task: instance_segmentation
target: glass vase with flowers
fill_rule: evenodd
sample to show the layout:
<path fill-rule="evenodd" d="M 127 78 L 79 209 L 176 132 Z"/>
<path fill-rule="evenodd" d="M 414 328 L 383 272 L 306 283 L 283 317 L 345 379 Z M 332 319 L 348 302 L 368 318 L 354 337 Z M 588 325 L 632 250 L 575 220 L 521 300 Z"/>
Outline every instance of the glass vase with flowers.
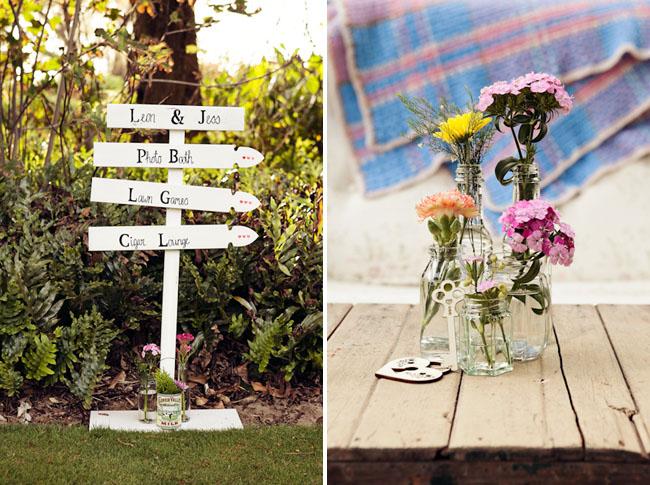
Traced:
<path fill-rule="evenodd" d="M 431 359 L 443 357 L 449 350 L 447 318 L 442 314 L 440 304 L 433 296 L 444 280 L 458 282 L 461 276 L 461 266 L 459 262 L 458 247 L 462 231 L 461 218 L 472 218 L 477 212 L 473 198 L 454 190 L 424 197 L 416 206 L 416 211 L 420 221 L 426 220 L 428 228 L 433 238 L 433 243 L 429 249 L 430 259 L 420 279 L 420 299 L 422 310 L 422 319 L 420 337 L 420 348 L 422 357 Z"/>
<path fill-rule="evenodd" d="M 456 175 L 455 179 L 458 191 L 471 197 L 477 210 L 471 217 L 461 217 L 463 229 L 459 243 L 460 254 L 463 259 L 479 256 L 485 258 L 492 252 L 492 239 L 483 221 L 482 198 L 483 177 L 480 165 L 486 150 L 490 145 L 494 132 L 490 118 L 475 110 L 472 106 L 471 95 L 469 105 L 462 109 L 442 98 L 437 108 L 424 98 L 411 99 L 400 96 L 401 100 L 414 116 L 409 121 L 409 125 L 415 134 L 427 143 L 430 149 L 443 155 L 457 162 Z"/>

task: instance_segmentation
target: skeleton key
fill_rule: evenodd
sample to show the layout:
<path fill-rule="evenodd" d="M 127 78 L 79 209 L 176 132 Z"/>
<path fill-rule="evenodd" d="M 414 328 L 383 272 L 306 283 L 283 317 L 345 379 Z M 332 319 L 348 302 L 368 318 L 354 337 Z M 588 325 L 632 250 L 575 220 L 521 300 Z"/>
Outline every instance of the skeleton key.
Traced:
<path fill-rule="evenodd" d="M 448 330 L 449 350 L 448 361 L 445 363 L 454 371 L 458 370 L 458 360 L 456 342 L 456 336 L 455 319 L 459 316 L 456 308 L 457 304 L 464 298 L 465 294 L 464 290 L 458 286 L 456 282 L 449 280 L 443 280 L 440 284 L 437 290 L 433 291 L 433 298 L 437 303 L 441 304 L 444 312 L 443 315 L 447 318 Z"/>

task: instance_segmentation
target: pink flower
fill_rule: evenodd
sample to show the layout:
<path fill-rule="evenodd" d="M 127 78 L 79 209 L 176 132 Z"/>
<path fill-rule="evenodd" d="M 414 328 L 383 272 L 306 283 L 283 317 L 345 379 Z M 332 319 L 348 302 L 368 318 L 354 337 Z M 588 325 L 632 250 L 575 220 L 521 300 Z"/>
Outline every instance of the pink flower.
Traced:
<path fill-rule="evenodd" d="M 181 388 L 181 391 L 184 391 L 188 389 L 189 387 L 185 382 L 178 380 L 174 380 L 175 383 L 180 390 Z"/>
<path fill-rule="evenodd" d="M 151 343 L 144 346 L 141 355 L 144 359 L 147 352 L 151 353 L 151 355 L 155 356 L 160 355 L 161 352 L 159 347 L 155 344 Z"/>
<path fill-rule="evenodd" d="M 526 244 L 524 243 L 524 239 L 523 235 L 515 232 L 511 237 L 509 237 L 507 241 L 510 246 L 514 252 L 521 253 L 526 252 L 527 248 Z"/>
<path fill-rule="evenodd" d="M 507 209 L 499 219 L 506 236 L 506 240 L 514 252 L 519 253 L 531 252 L 548 256 L 551 264 L 561 264 L 567 266 L 572 263 L 575 250 L 574 243 L 575 233 L 571 227 L 561 221 L 554 207 L 543 199 L 518 201 Z"/>
<path fill-rule="evenodd" d="M 544 238 L 541 230 L 534 231 L 527 237 L 526 242 L 527 245 L 530 250 L 538 252 L 542 251 L 543 246 L 543 242 Z"/>
<path fill-rule="evenodd" d="M 481 111 L 485 111 L 495 102 L 495 97 L 504 96 L 516 96 L 527 88 L 531 93 L 540 94 L 548 93 L 554 96 L 559 106 L 564 112 L 568 112 L 572 106 L 572 99 L 559 79 L 551 74 L 531 72 L 507 82 L 505 81 L 498 81 L 488 86 L 481 89 L 479 99 L 476 108 Z"/>
<path fill-rule="evenodd" d="M 182 343 L 191 342 L 195 339 L 193 335 L 189 333 L 181 333 L 183 334 L 178 334 L 176 337 L 177 340 Z"/>
<path fill-rule="evenodd" d="M 476 256 L 471 256 L 464 259 L 465 263 L 470 264 L 474 263 L 478 263 L 483 262 L 483 258 L 482 256 L 474 255 Z"/>
<path fill-rule="evenodd" d="M 560 231 L 564 234 L 570 238 L 575 238 L 575 233 L 573 229 L 569 224 L 564 223 L 560 222 L 562 223 L 559 223 Z"/>
<path fill-rule="evenodd" d="M 478 284 L 477 288 L 479 292 L 483 293 L 484 292 L 491 289 L 496 287 L 497 286 L 497 282 L 493 280 L 487 280 Z"/>
<path fill-rule="evenodd" d="M 472 197 L 466 194 L 462 194 L 457 190 L 443 192 L 424 197 L 416 206 L 416 211 L 421 221 L 428 218 L 436 218 L 444 215 L 449 216 L 462 216 L 468 218 L 478 216 L 478 211 Z"/>

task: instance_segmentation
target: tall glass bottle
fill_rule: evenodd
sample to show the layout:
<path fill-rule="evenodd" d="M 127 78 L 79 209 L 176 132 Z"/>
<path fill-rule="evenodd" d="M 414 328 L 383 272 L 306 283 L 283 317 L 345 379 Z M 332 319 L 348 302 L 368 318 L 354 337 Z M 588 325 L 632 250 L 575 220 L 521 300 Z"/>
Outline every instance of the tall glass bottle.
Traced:
<path fill-rule="evenodd" d="M 492 252 L 492 239 L 483 221 L 482 197 L 483 179 L 480 164 L 465 164 L 459 163 L 456 172 L 456 181 L 459 192 L 469 195 L 473 198 L 479 213 L 476 217 L 470 218 L 464 221 L 464 229 L 460 245 L 460 255 L 463 260 L 479 257 L 486 261 Z"/>
<path fill-rule="evenodd" d="M 551 296 L 551 267 L 545 257 L 539 260 L 540 268 L 538 273 L 535 277 L 523 284 L 516 284 L 510 295 L 510 309 L 513 319 L 513 356 L 515 360 L 527 361 L 541 357 L 551 337 L 552 329 L 552 324 L 550 316 Z M 532 200 L 540 198 L 541 192 L 539 168 L 535 162 L 519 165 L 513 169 L 513 203 L 524 200 Z M 515 253 L 510 252 L 507 271 L 509 278 L 515 281 L 528 273 L 533 264 Z M 504 249 L 509 249 L 508 245 L 504 243 Z"/>
<path fill-rule="evenodd" d="M 422 314 L 420 342 L 421 357 L 429 359 L 443 357 L 449 352 L 449 345 L 447 319 L 443 314 L 441 304 L 436 301 L 436 292 L 440 287 L 442 282 L 446 280 L 458 282 L 461 272 L 456 247 L 442 247 L 435 244 L 430 247 L 430 259 L 421 277 L 420 288 L 420 299 Z"/>
<path fill-rule="evenodd" d="M 516 166 L 513 170 L 513 203 L 522 200 L 532 200 L 540 198 L 541 191 L 540 187 L 539 168 L 537 164 L 533 162 L 534 163 L 522 164 Z"/>

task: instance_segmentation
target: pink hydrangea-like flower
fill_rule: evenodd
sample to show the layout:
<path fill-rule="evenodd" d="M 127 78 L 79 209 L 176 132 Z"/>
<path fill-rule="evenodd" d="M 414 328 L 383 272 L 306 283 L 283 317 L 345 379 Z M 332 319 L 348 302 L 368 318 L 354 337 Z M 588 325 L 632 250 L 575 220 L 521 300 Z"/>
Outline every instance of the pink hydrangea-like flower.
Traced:
<path fill-rule="evenodd" d="M 574 238 L 575 234 L 571 226 L 561 221 L 554 207 L 548 202 L 542 199 L 519 201 L 507 209 L 500 218 L 507 242 L 514 252 L 519 253 L 531 252 L 548 256 L 551 264 L 560 264 L 568 267 L 572 262 L 575 250 Z"/>
<path fill-rule="evenodd" d="M 155 356 L 160 355 L 161 352 L 159 347 L 155 344 L 151 343 L 144 346 L 142 351 L 141 354 L 142 358 L 145 358 L 146 354 L 147 353 L 151 353 L 151 355 Z"/>
<path fill-rule="evenodd" d="M 177 334 L 176 338 L 178 341 L 184 343 L 191 342 L 195 339 L 193 335 L 189 333 L 188 333 Z"/>
<path fill-rule="evenodd" d="M 462 216 L 466 218 L 474 217 L 478 215 L 478 211 L 472 197 L 466 194 L 462 194 L 457 190 L 444 192 L 424 197 L 416 206 L 416 211 L 421 221 L 428 218 L 436 218 L 444 215 L 449 216 Z"/>
<path fill-rule="evenodd" d="M 508 82 L 504 81 L 498 81 L 489 86 L 482 88 L 476 108 L 481 111 L 485 111 L 495 102 L 495 96 L 504 96 L 511 95 L 516 96 L 526 89 L 530 89 L 530 92 L 539 94 L 546 93 L 553 94 L 559 106 L 564 112 L 568 112 L 572 107 L 573 102 L 571 97 L 560 80 L 555 76 L 545 73 L 539 73 L 531 72 Z"/>

